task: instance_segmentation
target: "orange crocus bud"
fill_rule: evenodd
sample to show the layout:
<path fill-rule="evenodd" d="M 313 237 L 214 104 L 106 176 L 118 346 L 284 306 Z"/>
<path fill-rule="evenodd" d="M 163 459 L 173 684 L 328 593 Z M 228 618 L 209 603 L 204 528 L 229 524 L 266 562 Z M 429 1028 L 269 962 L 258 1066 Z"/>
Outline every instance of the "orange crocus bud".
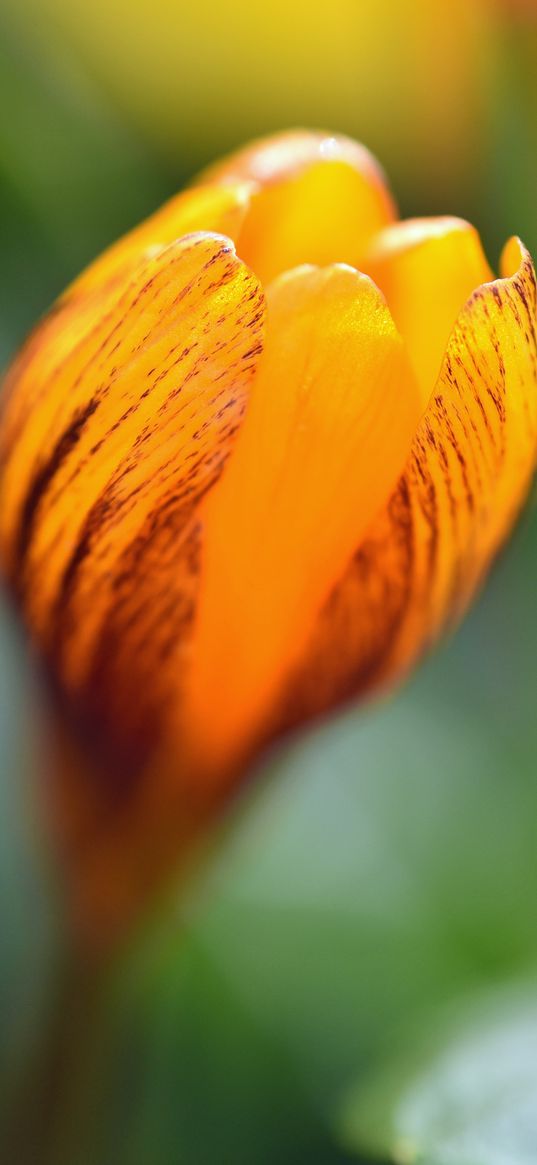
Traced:
<path fill-rule="evenodd" d="M 0 427 L 1 459 L 0 549 L 3 569 L 71 720 L 91 734 L 105 792 L 122 787 L 120 818 L 94 830 L 83 882 L 84 910 L 98 920 L 105 900 L 114 919 L 136 900 L 152 866 L 174 854 L 227 796 L 260 748 L 283 731 L 400 675 L 465 610 L 524 502 L 533 473 L 537 439 L 537 370 L 535 276 L 530 258 L 516 239 L 506 245 L 498 279 L 490 272 L 475 229 L 454 217 L 398 222 L 380 169 L 364 148 L 344 138 L 296 131 L 253 145 L 218 166 L 101 257 L 72 285 L 26 343 L 7 376 Z"/>

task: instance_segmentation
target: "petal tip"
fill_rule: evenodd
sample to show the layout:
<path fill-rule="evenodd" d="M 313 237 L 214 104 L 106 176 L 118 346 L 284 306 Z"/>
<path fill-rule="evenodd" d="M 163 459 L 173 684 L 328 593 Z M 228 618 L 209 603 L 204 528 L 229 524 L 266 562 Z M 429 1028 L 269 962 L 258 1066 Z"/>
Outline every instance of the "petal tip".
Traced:
<path fill-rule="evenodd" d="M 510 279 L 517 275 L 525 265 L 529 265 L 533 267 L 533 262 L 530 254 L 519 236 L 514 235 L 509 238 L 502 249 L 499 266 L 500 270 L 500 275 L 502 279 Z"/>

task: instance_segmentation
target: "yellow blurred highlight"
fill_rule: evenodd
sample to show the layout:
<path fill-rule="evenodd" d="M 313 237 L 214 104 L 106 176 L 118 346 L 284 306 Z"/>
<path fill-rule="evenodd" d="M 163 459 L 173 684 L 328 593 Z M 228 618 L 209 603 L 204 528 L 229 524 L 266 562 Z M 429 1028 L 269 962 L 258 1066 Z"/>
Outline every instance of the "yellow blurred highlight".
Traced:
<path fill-rule="evenodd" d="M 484 99 L 484 82 L 495 57 L 491 0 L 454 0 L 437 6 L 426 0 L 335 0 L 329 7 L 321 0 L 275 0 L 262 7 L 243 0 L 222 4 L 201 0 L 194 5 L 180 5 L 174 0 L 96 0 L 90 5 L 73 4 L 71 0 L 26 0 L 26 13 L 63 38 L 128 114 L 180 166 L 193 167 L 248 138 L 291 124 L 330 127 L 356 136 L 391 159 L 391 171 L 410 173 L 415 166 L 439 189 L 452 185 L 452 170 L 459 172 L 478 150 Z"/>

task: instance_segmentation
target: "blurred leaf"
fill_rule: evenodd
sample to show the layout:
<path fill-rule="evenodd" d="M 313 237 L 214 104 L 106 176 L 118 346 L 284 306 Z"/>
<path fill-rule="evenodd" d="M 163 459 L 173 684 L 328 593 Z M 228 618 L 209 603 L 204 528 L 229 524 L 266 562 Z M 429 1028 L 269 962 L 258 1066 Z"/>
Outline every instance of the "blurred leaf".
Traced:
<path fill-rule="evenodd" d="M 157 169 L 151 153 L 120 118 L 116 111 L 44 28 L 39 32 L 21 16 L 3 9 L 0 15 L 0 100 L 4 113 L 0 126 L 0 238 L 2 254 L 0 361 L 5 359 L 15 343 L 75 274 L 104 246 L 154 208 L 169 191 L 169 178 Z"/>
<path fill-rule="evenodd" d="M 38 771 L 37 693 L 29 675 L 7 606 L 2 600 L 0 608 L 0 930 L 2 937 L 0 965 L 0 1013 L 2 1017 L 2 1040 L 0 1044 L 0 1116 L 4 1118 L 14 1099 L 20 1080 L 28 1071 L 48 1021 L 48 1008 L 57 967 L 59 940 L 51 874 L 42 834 L 37 825 L 35 777 Z"/>
<path fill-rule="evenodd" d="M 342 1123 L 345 1142 L 402 1163 L 423 1162 L 427 1165 L 534 1165 L 537 1140 L 537 991 L 534 985 L 531 992 L 518 990 L 482 999 L 451 1017 L 434 1015 L 429 1018 L 429 1053 L 412 1066 L 389 1068 L 368 1086 L 359 1088 L 355 1098 L 349 1103 Z"/>
<path fill-rule="evenodd" d="M 70 1027 L 76 1014 L 75 1032 L 60 1081 L 60 1109 L 55 1138 L 45 1159 L 53 1165 L 117 1165 L 224 1165 L 299 1165 L 343 1165 L 349 1156 L 332 1141 L 321 1117 L 306 1096 L 297 1074 L 267 1033 L 260 1031 L 224 977 L 217 971 L 194 935 L 180 928 L 163 942 L 145 948 L 142 963 L 124 967 L 105 1008 L 82 995 L 69 1011 Z M 40 1144 L 31 1141 L 35 1153 Z"/>
<path fill-rule="evenodd" d="M 535 192 L 537 188 L 537 89 L 535 82 L 537 55 L 537 10 L 530 0 L 525 18 L 521 8 L 517 20 L 516 5 L 506 6 L 498 33 L 495 65 L 483 78 L 487 96 L 486 161 L 481 178 L 482 186 L 480 203 L 475 212 L 492 246 L 493 260 L 507 238 L 514 233 L 521 236 L 534 256 L 537 245 L 537 221 L 535 213 Z"/>

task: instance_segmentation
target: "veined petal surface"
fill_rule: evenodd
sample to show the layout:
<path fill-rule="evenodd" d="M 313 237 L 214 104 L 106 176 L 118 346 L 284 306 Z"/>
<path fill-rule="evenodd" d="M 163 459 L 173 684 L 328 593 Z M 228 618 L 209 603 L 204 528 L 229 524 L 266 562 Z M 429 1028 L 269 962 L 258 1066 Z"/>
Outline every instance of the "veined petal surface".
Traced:
<path fill-rule="evenodd" d="M 220 473 L 243 415 L 247 392 L 256 370 L 263 337 L 264 299 L 256 278 L 237 258 L 229 238 L 200 233 L 177 241 L 141 261 L 91 331 L 59 357 L 39 395 L 28 408 L 24 390 L 32 375 L 26 364 L 11 388 L 11 399 L 23 416 L 16 444 L 3 448 L 0 544 L 3 559 L 33 635 L 51 662 L 63 688 L 112 737 L 136 749 L 176 695 L 183 675 L 177 661 L 190 615 L 197 568 L 196 506 Z M 30 353 L 39 368 L 39 332 Z"/>
<path fill-rule="evenodd" d="M 339 701 L 399 676 L 444 630 L 461 618 L 509 531 L 529 489 L 535 466 L 537 442 L 537 389 L 536 284 L 532 260 L 516 238 L 507 245 L 502 258 L 502 278 L 477 288 L 455 323 L 431 402 L 418 428 L 404 473 L 388 504 L 371 525 L 342 578 L 332 591 L 301 663 L 288 686 L 281 707 L 282 722 L 289 724 L 321 711 Z"/>
<path fill-rule="evenodd" d="M 9 371 L 2 389 L 2 424 L 0 436 L 2 448 L 11 447 L 16 442 L 27 415 L 41 397 L 47 394 L 50 379 L 54 377 L 57 366 L 84 341 L 90 342 L 101 320 L 109 316 L 131 273 L 161 248 L 190 233 L 204 231 L 236 238 L 250 199 L 251 183 L 239 182 L 182 192 L 112 245 L 79 275 L 29 337 Z"/>

